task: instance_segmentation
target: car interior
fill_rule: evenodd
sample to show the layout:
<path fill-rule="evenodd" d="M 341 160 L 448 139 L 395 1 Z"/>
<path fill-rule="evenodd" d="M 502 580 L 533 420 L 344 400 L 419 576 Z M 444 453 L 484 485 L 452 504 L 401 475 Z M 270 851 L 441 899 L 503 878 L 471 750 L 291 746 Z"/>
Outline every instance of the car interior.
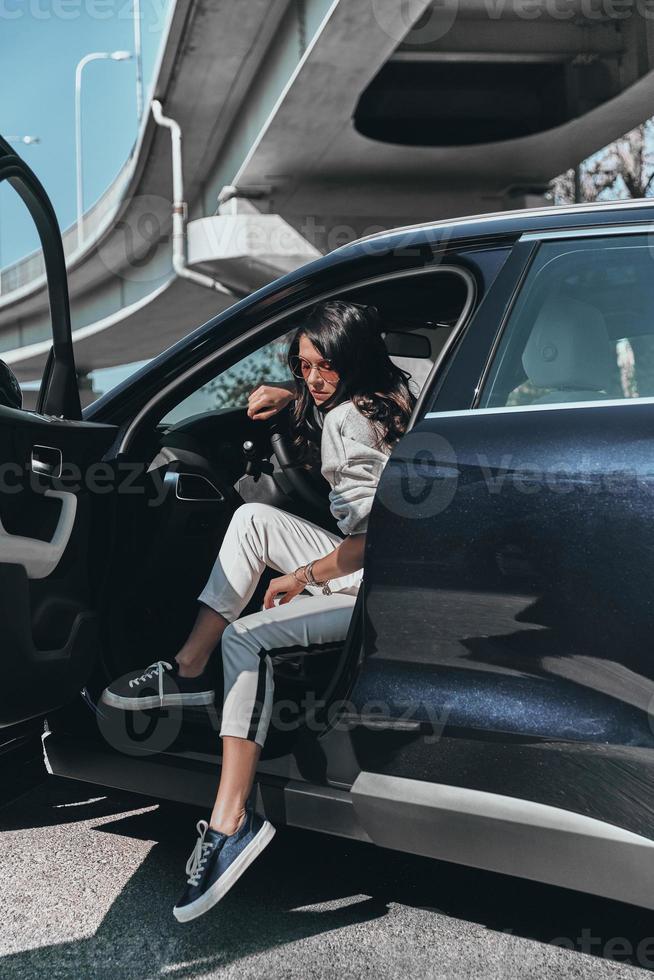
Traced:
<path fill-rule="evenodd" d="M 479 407 L 550 404 L 650 396 L 654 393 L 654 313 L 649 289 L 645 288 L 650 276 L 651 257 L 650 248 L 630 245 L 611 248 L 588 248 L 566 253 L 546 262 L 521 296 L 512 315 L 491 376 Z"/>
<path fill-rule="evenodd" d="M 289 438 L 288 409 L 266 421 L 252 421 L 246 413 L 248 393 L 260 383 L 280 384 L 291 377 L 285 359 L 288 343 L 303 316 L 299 313 L 276 325 L 274 335 L 240 350 L 236 360 L 202 383 L 187 384 L 163 406 L 158 424 L 151 424 L 136 442 L 148 466 L 144 495 L 120 495 L 117 548 L 103 593 L 107 598 L 101 613 L 105 670 L 97 685 L 132 668 L 174 657 L 196 618 L 198 596 L 207 578 L 234 510 L 243 502 L 265 502 L 302 516 L 338 534 L 328 503 L 329 486 L 320 473 L 301 470 L 293 465 L 293 447 Z M 339 298 L 378 306 L 386 345 L 395 364 L 410 372 L 412 389 L 417 395 L 467 304 L 469 283 L 455 272 L 443 270 L 439 274 L 396 278 L 340 293 Z M 348 641 L 331 650 L 282 652 L 274 658 L 275 696 L 300 701 L 306 690 L 326 698 L 343 667 Z M 207 711 L 190 709 L 184 713 L 184 733 L 207 726 Z M 260 608 L 272 570 L 267 570 L 243 615 Z M 284 741 L 272 728 L 264 751 L 266 756 L 278 754 Z M 222 679 L 217 675 L 217 690 L 221 691 Z"/>

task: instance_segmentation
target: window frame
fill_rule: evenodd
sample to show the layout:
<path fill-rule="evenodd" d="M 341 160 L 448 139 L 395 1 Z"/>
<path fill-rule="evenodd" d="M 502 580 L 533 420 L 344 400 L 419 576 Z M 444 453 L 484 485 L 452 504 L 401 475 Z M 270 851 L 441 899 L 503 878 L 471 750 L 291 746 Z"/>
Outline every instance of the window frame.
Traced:
<path fill-rule="evenodd" d="M 550 411 L 595 408 L 613 408 L 621 406 L 654 404 L 654 396 L 650 396 L 542 404 L 481 407 L 480 401 L 500 346 L 512 317 L 516 305 L 527 283 L 533 264 L 542 244 L 546 242 L 560 241 L 563 246 L 572 239 L 576 242 L 590 242 L 597 238 L 612 239 L 610 247 L 616 247 L 615 240 L 626 239 L 651 234 L 654 228 L 649 222 L 622 227 L 608 226 L 586 229 L 565 229 L 560 231 L 524 233 L 514 247 L 514 252 L 519 252 L 521 248 L 525 250 L 522 268 L 504 310 L 477 384 L 474 397 L 469 407 L 438 410 L 438 395 L 424 417 L 430 419 L 466 416 L 470 414 L 489 415 L 531 411 Z M 513 264 L 508 261 L 498 277 Z"/>
<path fill-rule="evenodd" d="M 52 342 L 43 373 L 36 405 L 36 413 L 79 421 L 82 417 L 73 346 L 66 264 L 59 226 L 53 206 L 43 186 L 26 162 L 0 136 L 0 183 L 6 181 L 23 201 L 37 229 L 44 261 Z"/>
<path fill-rule="evenodd" d="M 466 322 L 462 324 L 449 348 L 447 361 L 443 365 L 438 378 L 433 379 L 428 391 L 424 389 L 419 408 L 423 418 L 434 417 L 434 413 L 470 411 L 473 405 L 485 367 L 511 310 L 514 298 L 521 288 L 537 246 L 534 242 L 524 243 L 512 241 L 502 243 L 500 247 L 505 246 L 509 254 L 487 287 L 479 302 Z"/>
<path fill-rule="evenodd" d="M 455 264 L 451 260 L 440 264 L 388 272 L 351 281 L 313 295 L 287 309 L 264 320 L 205 356 L 172 380 L 147 401 L 124 429 L 118 449 L 119 454 L 127 454 L 139 439 L 144 427 L 154 428 L 174 405 L 174 401 L 181 391 L 180 402 L 195 388 L 207 382 L 286 331 L 279 328 L 280 323 L 287 322 L 318 302 L 338 297 L 354 289 L 409 277 L 455 273 L 463 279 L 467 286 L 466 300 L 452 332 L 424 385 L 423 392 L 432 385 L 438 369 L 448 354 L 454 341 L 466 324 L 475 305 L 478 289 L 474 274 L 464 264 Z M 409 423 L 410 429 L 419 417 L 415 412 Z"/>

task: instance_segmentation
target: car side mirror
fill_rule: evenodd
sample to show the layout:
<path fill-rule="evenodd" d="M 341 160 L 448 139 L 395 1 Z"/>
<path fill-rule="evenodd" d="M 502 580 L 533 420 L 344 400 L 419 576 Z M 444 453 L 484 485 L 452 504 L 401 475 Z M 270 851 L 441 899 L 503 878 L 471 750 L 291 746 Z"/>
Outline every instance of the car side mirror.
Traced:
<path fill-rule="evenodd" d="M 23 401 L 21 388 L 15 375 L 4 361 L 0 360 L 0 405 L 7 407 L 21 409 Z"/>
<path fill-rule="evenodd" d="M 386 331 L 382 336 L 389 356 L 397 356 L 411 358 L 431 358 L 431 344 L 429 338 L 421 334 L 395 331 Z"/>

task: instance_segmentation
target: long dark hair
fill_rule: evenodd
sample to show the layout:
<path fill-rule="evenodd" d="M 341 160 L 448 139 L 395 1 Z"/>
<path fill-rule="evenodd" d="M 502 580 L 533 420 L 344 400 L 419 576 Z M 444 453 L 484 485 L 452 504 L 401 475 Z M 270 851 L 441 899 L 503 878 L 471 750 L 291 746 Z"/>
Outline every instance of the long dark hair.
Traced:
<path fill-rule="evenodd" d="M 340 378 L 334 394 L 318 407 L 318 411 L 325 412 L 349 399 L 372 424 L 378 440 L 378 447 L 393 447 L 405 431 L 416 400 L 407 385 L 411 375 L 393 364 L 387 352 L 381 333 L 383 328 L 377 308 L 336 300 L 317 303 L 311 308 L 293 337 L 288 354 L 289 366 L 293 357 L 298 354 L 301 336 L 306 336 L 323 357 L 330 361 Z M 314 403 L 306 384 L 298 383 L 299 393 L 291 417 L 294 440 L 299 460 L 309 467 L 319 456 L 320 428 L 313 417 Z"/>

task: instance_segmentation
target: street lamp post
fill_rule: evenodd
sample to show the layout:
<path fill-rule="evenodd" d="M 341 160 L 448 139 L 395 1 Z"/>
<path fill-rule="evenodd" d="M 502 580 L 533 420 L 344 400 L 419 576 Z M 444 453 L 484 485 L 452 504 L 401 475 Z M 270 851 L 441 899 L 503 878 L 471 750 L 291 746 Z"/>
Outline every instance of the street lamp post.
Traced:
<path fill-rule="evenodd" d="M 116 51 L 112 52 L 93 52 L 82 57 L 76 66 L 75 83 L 75 121 L 76 143 L 76 202 L 77 224 L 77 246 L 80 246 L 83 236 L 83 183 L 82 160 L 81 109 L 81 91 L 82 73 L 85 66 L 95 60 L 103 60 L 124 61 L 132 58 L 131 52 L 125 51 Z"/>
<path fill-rule="evenodd" d="M 136 65 L 136 90 L 137 120 L 139 127 L 140 125 L 143 113 L 143 81 L 142 58 L 141 27 L 141 11 L 140 0 L 133 0 L 134 49 L 134 53 Z"/>

